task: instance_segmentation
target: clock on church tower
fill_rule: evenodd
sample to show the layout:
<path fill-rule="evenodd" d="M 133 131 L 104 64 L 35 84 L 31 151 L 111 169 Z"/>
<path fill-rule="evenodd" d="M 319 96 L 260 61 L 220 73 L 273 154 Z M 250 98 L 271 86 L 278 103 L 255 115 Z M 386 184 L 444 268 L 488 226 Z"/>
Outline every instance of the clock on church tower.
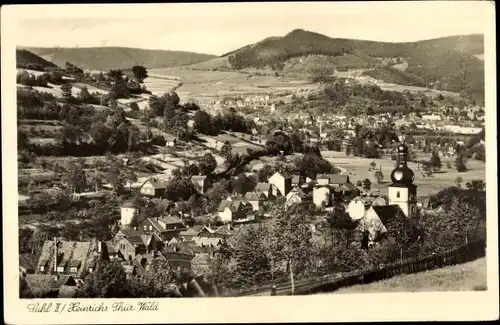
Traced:
<path fill-rule="evenodd" d="M 404 144 L 400 144 L 398 148 L 398 166 L 392 171 L 391 176 L 392 183 L 388 189 L 389 205 L 395 204 L 399 205 L 406 217 L 413 217 L 416 213 L 416 202 L 417 186 L 413 184 L 415 177 L 414 173 L 407 165 L 408 147 Z"/>

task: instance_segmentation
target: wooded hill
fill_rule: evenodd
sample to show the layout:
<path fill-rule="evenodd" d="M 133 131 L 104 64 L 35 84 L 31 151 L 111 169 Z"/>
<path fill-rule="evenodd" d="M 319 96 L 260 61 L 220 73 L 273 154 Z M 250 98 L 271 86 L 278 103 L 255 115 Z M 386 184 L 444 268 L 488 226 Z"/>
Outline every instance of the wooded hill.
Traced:
<path fill-rule="evenodd" d="M 115 47 L 64 48 L 42 48 L 28 47 L 24 49 L 60 66 L 64 66 L 67 61 L 84 69 L 96 70 L 125 69 L 137 65 L 141 65 L 151 69 L 187 65 L 202 62 L 217 57 L 213 55 L 179 51 L 157 50 L 152 50 L 135 48 Z"/>
<path fill-rule="evenodd" d="M 287 61 L 293 58 L 311 55 L 323 55 L 333 57 L 341 63 L 337 65 L 337 70 L 354 69 L 379 69 L 383 67 L 382 61 L 377 58 L 399 58 L 409 63 L 404 75 L 394 70 L 382 70 L 376 72 L 384 81 L 409 85 L 419 85 L 421 80 L 428 86 L 455 92 L 465 91 L 471 95 L 480 96 L 484 93 L 484 62 L 475 56 L 484 53 L 484 39 L 483 35 L 452 36 L 429 40 L 414 42 L 395 43 L 335 38 L 331 38 L 321 34 L 298 29 L 282 37 L 271 37 L 223 55 L 228 57 L 229 62 L 233 68 L 240 69 L 253 67 L 257 68 L 270 67 L 276 70 L 281 70 Z"/>
<path fill-rule="evenodd" d="M 16 68 L 23 68 L 42 71 L 46 68 L 56 67 L 56 65 L 29 51 L 20 49 L 16 49 Z"/>

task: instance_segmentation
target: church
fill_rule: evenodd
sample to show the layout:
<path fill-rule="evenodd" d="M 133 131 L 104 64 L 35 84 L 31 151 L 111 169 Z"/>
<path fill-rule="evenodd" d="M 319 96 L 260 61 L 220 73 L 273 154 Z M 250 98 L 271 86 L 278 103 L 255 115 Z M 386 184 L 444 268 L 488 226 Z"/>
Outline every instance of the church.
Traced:
<path fill-rule="evenodd" d="M 400 144 L 398 148 L 398 162 L 397 167 L 391 172 L 391 179 L 392 183 L 388 188 L 388 205 L 372 205 L 366 212 L 364 216 L 360 220 L 360 229 L 364 232 L 368 232 L 368 246 L 373 245 L 387 230 L 384 225 L 392 218 L 413 218 L 418 215 L 417 204 L 417 186 L 413 184 L 415 177 L 414 173 L 407 165 L 408 147 L 404 144 Z"/>

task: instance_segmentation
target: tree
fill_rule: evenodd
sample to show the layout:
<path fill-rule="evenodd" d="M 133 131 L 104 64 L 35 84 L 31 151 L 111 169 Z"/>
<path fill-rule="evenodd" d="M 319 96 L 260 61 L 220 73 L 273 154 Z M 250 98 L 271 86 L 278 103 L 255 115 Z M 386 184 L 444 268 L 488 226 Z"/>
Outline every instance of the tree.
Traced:
<path fill-rule="evenodd" d="M 255 228 L 251 227 L 242 234 L 237 237 L 234 247 L 234 258 L 236 263 L 232 282 L 238 287 L 247 288 L 255 285 L 259 285 L 267 283 L 271 280 L 272 276 L 271 265 L 271 261 L 268 256 L 268 249 L 264 243 L 263 238 L 268 235 L 268 229 L 261 225 Z"/>
<path fill-rule="evenodd" d="M 223 157 L 227 160 L 230 160 L 232 153 L 232 148 L 231 144 L 227 139 L 224 143 L 224 145 L 222 146 L 220 151 L 222 156 Z"/>
<path fill-rule="evenodd" d="M 188 179 L 171 179 L 167 184 L 165 191 L 165 198 L 172 201 L 188 200 L 191 196 L 197 192 L 192 182 Z"/>
<path fill-rule="evenodd" d="M 110 79 L 115 83 L 121 82 L 123 79 L 123 71 L 119 69 L 111 69 L 107 74 Z"/>
<path fill-rule="evenodd" d="M 83 162 L 79 160 L 77 161 L 71 161 L 67 169 L 67 183 L 68 189 L 70 194 L 81 192 L 85 189 L 86 183 L 86 175 L 83 169 Z"/>
<path fill-rule="evenodd" d="M 317 174 L 330 174 L 328 173 L 338 174 L 339 170 L 334 167 L 331 163 L 323 158 L 318 156 L 314 154 L 305 154 L 302 156 L 296 158 L 294 162 L 295 168 L 301 176 L 308 177 L 315 180 Z"/>
<path fill-rule="evenodd" d="M 379 184 L 383 182 L 384 176 L 381 170 L 377 170 L 375 173 L 375 177 L 377 180 L 377 181 Z"/>
<path fill-rule="evenodd" d="M 363 182 L 363 187 L 365 190 L 369 190 L 371 189 L 371 185 L 372 185 L 370 180 L 367 177 Z"/>
<path fill-rule="evenodd" d="M 72 86 L 70 83 L 66 83 L 61 86 L 62 97 L 68 102 L 72 99 Z"/>
<path fill-rule="evenodd" d="M 243 195 L 250 191 L 254 190 L 257 184 L 257 180 L 253 177 L 251 176 L 241 175 L 237 177 L 239 178 L 233 180 L 233 184 L 234 191 L 238 193 Z"/>
<path fill-rule="evenodd" d="M 271 240 L 265 241 L 273 245 L 267 247 L 267 251 L 274 250 L 270 254 L 272 255 L 273 267 L 276 265 L 285 265 L 290 277 L 292 284 L 292 293 L 293 295 L 295 277 L 299 274 L 307 270 L 310 265 L 313 254 L 313 248 L 311 240 L 311 228 L 306 216 L 307 207 L 299 205 L 289 209 L 282 209 L 277 211 L 277 215 L 270 224 L 270 228 L 267 236 L 270 236 Z"/>
<path fill-rule="evenodd" d="M 350 156 L 352 152 L 351 151 L 351 146 L 349 145 L 347 145 L 345 149 L 346 155 L 346 156 Z"/>
<path fill-rule="evenodd" d="M 462 151 L 457 157 L 455 161 L 455 166 L 458 172 L 463 172 L 467 171 L 466 162 L 467 159 L 465 154 Z"/>
<path fill-rule="evenodd" d="M 463 181 L 463 178 L 461 176 L 457 176 L 455 180 L 455 184 L 456 183 L 458 188 L 461 188 L 461 185 Z"/>
<path fill-rule="evenodd" d="M 466 187 L 468 190 L 480 192 L 485 191 L 486 185 L 484 181 L 480 180 L 473 180 L 471 181 L 466 183 Z"/>
<path fill-rule="evenodd" d="M 335 73 L 335 69 L 333 66 L 325 64 L 314 64 L 309 66 L 306 72 L 307 76 L 313 80 L 315 82 L 323 82 L 327 81 L 330 76 L 334 73 Z"/>
<path fill-rule="evenodd" d="M 196 193 L 192 195 L 191 196 L 187 203 L 191 211 L 195 216 L 199 216 L 203 214 L 205 209 L 205 205 L 203 199 L 203 198 L 200 194 Z"/>
<path fill-rule="evenodd" d="M 138 112 L 140 109 L 137 103 L 136 102 L 132 102 L 130 105 L 131 111 L 136 112 Z"/>
<path fill-rule="evenodd" d="M 133 66 L 132 69 L 132 71 L 134 75 L 134 77 L 138 83 L 142 83 L 144 79 L 145 79 L 148 77 L 147 70 L 144 66 Z"/>
<path fill-rule="evenodd" d="M 439 155 L 437 151 L 433 151 L 432 155 L 428 163 L 429 167 L 435 172 L 439 171 L 442 167 L 442 164 Z"/>
<path fill-rule="evenodd" d="M 206 153 L 201 159 L 200 158 L 199 167 L 201 174 L 206 175 L 213 173 L 217 166 L 217 162 L 213 155 L 211 153 Z"/>
<path fill-rule="evenodd" d="M 193 120 L 194 122 L 193 126 L 194 130 L 203 134 L 212 135 L 216 135 L 219 133 L 219 129 L 215 126 L 211 116 L 206 112 L 202 110 L 198 110 L 194 115 Z"/>
<path fill-rule="evenodd" d="M 86 103 L 91 103 L 93 102 L 93 98 L 91 94 L 89 92 L 87 88 L 85 86 L 81 88 L 78 98 L 81 102 Z"/>
<path fill-rule="evenodd" d="M 266 164 L 263 166 L 258 171 L 258 181 L 261 182 L 267 182 L 269 178 L 270 177 L 276 172 L 275 168 L 271 165 L 270 164 Z"/>
<path fill-rule="evenodd" d="M 175 126 L 177 117 L 176 114 L 174 105 L 169 102 L 165 104 L 164 109 L 164 131 L 167 132 L 174 132 L 176 131 Z"/>
<path fill-rule="evenodd" d="M 176 277 L 173 271 L 167 262 L 160 261 L 162 262 L 152 264 L 149 268 L 140 274 L 132 278 L 130 282 L 130 292 L 132 297 L 139 298 L 179 297 L 179 292 L 176 283 Z"/>
<path fill-rule="evenodd" d="M 76 296 L 80 298 L 123 298 L 130 297 L 126 274 L 122 266 L 117 262 L 105 262 L 98 265 L 97 269 L 86 277 L 82 286 L 77 289 Z"/>

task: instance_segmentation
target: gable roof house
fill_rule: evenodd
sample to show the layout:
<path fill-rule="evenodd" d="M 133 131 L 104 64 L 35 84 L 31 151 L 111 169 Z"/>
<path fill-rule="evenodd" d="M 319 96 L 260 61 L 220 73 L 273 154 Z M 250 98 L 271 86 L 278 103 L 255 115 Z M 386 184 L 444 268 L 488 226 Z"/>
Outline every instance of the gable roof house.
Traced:
<path fill-rule="evenodd" d="M 278 190 L 276 186 L 270 183 L 258 182 L 255 188 L 255 192 L 264 194 L 267 199 L 275 199 L 278 194 Z"/>
<path fill-rule="evenodd" d="M 141 225 L 141 230 L 146 234 L 151 234 L 155 233 L 157 235 L 163 240 L 169 240 L 174 237 L 178 237 L 181 232 L 187 230 L 187 228 L 184 224 L 181 219 L 173 216 L 167 216 L 159 218 L 158 217 L 146 219 Z"/>
<path fill-rule="evenodd" d="M 316 177 L 316 181 L 318 185 L 338 185 L 336 186 L 344 185 L 351 182 L 348 175 L 332 174 L 318 174 Z"/>
<path fill-rule="evenodd" d="M 253 207 L 253 211 L 258 211 L 260 208 L 260 202 L 265 200 L 266 198 L 265 194 L 261 192 L 257 192 L 255 191 L 253 192 L 247 192 L 244 196 L 244 200 L 248 203 Z"/>
<path fill-rule="evenodd" d="M 371 206 L 383 206 L 388 204 L 382 197 L 362 196 L 358 196 L 351 200 L 348 205 L 347 209 L 350 217 L 354 220 L 358 220 L 364 217 L 366 213 Z"/>
<path fill-rule="evenodd" d="M 368 245 L 373 245 L 377 241 L 381 239 L 383 235 L 387 232 L 386 224 L 393 218 L 399 218 L 405 215 L 404 214 L 399 205 L 395 204 L 394 205 L 376 206 L 371 206 L 366 213 L 360 220 L 358 227 L 358 229 L 367 235 Z"/>
<path fill-rule="evenodd" d="M 73 276 L 69 275 L 60 275 L 38 274 L 28 274 L 21 280 L 25 281 L 27 291 L 35 298 L 73 298 L 77 287 L 77 282 Z"/>
<path fill-rule="evenodd" d="M 201 176 L 193 176 L 191 177 L 191 181 L 195 187 L 197 191 L 201 193 L 202 195 L 205 192 L 208 186 L 208 181 L 207 176 L 203 176 L 205 175 Z"/>
<path fill-rule="evenodd" d="M 144 182 L 140 188 L 140 193 L 143 195 L 153 197 L 161 197 L 165 194 L 166 184 L 162 181 L 152 178 L 150 178 Z"/>
<path fill-rule="evenodd" d="M 59 241 L 53 240 L 44 242 L 36 270 L 36 274 L 51 274 L 55 273 L 60 274 L 67 274 L 72 275 L 76 279 L 80 278 L 83 272 L 93 265 L 103 251 L 102 252 L 103 247 L 107 248 L 107 246 L 102 243 L 95 240 L 87 242 Z"/>
<path fill-rule="evenodd" d="M 296 203 L 301 203 L 306 198 L 306 194 L 305 193 L 299 186 L 294 186 L 286 196 L 286 200 L 285 205 L 288 207 Z"/>
<path fill-rule="evenodd" d="M 19 254 L 19 270 L 21 275 L 31 274 L 35 273 L 37 265 L 38 259 L 34 254 Z"/>
<path fill-rule="evenodd" d="M 218 215 L 222 222 L 230 222 L 241 221 L 239 222 L 246 221 L 252 219 L 251 216 L 253 212 L 253 206 L 238 199 L 233 200 L 222 200 L 219 206 L 218 211 Z"/>
<path fill-rule="evenodd" d="M 121 254 L 124 257 L 125 261 L 130 261 L 136 258 L 137 255 L 141 255 L 147 253 L 148 249 L 141 236 L 133 235 L 135 236 L 128 236 L 123 238 L 118 241 L 116 248 Z"/>

